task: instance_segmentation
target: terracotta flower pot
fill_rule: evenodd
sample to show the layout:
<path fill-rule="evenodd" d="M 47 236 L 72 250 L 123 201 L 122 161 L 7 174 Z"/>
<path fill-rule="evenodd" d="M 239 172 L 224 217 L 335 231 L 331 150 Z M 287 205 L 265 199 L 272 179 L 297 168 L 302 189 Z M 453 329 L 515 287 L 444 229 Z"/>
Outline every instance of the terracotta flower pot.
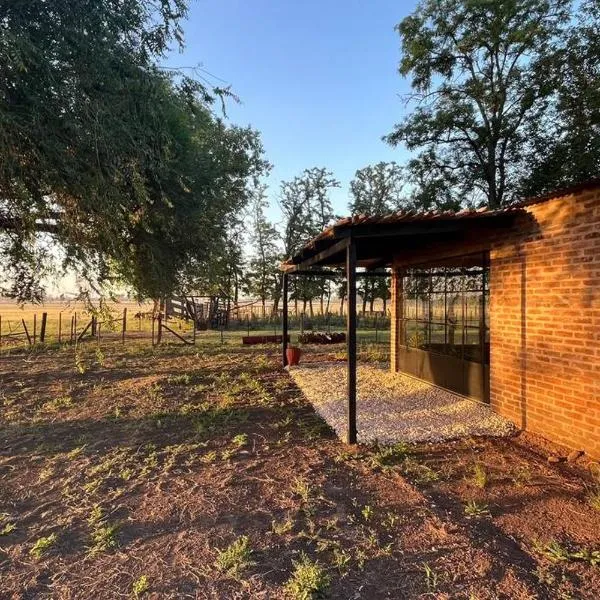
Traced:
<path fill-rule="evenodd" d="M 287 348 L 286 353 L 287 362 L 289 366 L 293 366 L 298 364 L 301 356 L 301 352 L 300 348 L 291 346 Z"/>

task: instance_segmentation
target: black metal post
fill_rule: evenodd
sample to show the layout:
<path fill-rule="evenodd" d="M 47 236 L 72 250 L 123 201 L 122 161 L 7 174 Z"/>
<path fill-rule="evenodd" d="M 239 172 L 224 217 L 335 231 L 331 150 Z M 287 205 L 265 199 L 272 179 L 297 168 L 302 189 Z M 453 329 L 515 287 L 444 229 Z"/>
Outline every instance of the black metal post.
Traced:
<path fill-rule="evenodd" d="M 282 290 L 282 298 L 283 302 L 282 313 L 282 364 L 285 368 L 287 364 L 287 354 L 286 356 L 288 341 L 288 274 L 283 272 L 282 283 L 283 281 Z"/>
<path fill-rule="evenodd" d="M 356 388 L 357 374 L 356 331 L 356 247 L 355 242 L 351 237 L 347 246 L 346 257 L 347 299 L 347 391 L 348 395 L 347 418 L 347 444 L 356 444 L 357 440 L 356 417 Z"/>

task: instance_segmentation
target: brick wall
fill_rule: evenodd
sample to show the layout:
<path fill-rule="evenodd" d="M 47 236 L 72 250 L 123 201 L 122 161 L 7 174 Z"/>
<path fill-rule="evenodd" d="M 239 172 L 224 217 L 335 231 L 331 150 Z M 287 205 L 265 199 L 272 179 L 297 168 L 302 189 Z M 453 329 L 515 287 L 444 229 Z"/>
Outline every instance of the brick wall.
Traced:
<path fill-rule="evenodd" d="M 490 372 L 491 404 L 494 409 L 513 420 L 518 426 L 570 447 L 585 449 L 589 454 L 600 457 L 600 189 L 546 201 L 526 207 L 531 219 L 520 219 L 511 233 L 490 241 L 490 329 L 491 351 Z"/>
<path fill-rule="evenodd" d="M 444 242 L 412 255 L 405 252 L 394 261 L 394 273 L 404 266 L 421 262 L 426 258 L 435 259 L 486 250 L 490 251 L 490 337 L 491 347 L 490 370 L 491 405 L 498 412 L 514 421 L 518 426 L 570 447 L 584 449 L 591 455 L 600 458 L 600 189 L 596 188 L 530 205 L 508 231 L 474 233 L 457 242 Z M 397 334 L 392 318 L 392 369 L 396 367 L 395 354 Z M 394 286 L 392 292 L 392 317 L 399 309 Z"/>

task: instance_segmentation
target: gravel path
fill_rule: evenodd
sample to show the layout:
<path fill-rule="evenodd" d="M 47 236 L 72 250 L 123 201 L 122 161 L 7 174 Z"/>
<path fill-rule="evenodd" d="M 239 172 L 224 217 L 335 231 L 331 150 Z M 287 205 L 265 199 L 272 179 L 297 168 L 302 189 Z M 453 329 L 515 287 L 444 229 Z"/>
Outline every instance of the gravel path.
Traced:
<path fill-rule="evenodd" d="M 509 436 L 515 429 L 511 423 L 485 406 L 400 373 L 390 373 L 388 366 L 365 364 L 357 367 L 357 418 L 358 438 L 361 443 L 371 443 L 375 441 L 386 444 L 402 441 L 411 443 L 422 442 L 438 442 L 468 436 Z M 346 367 L 344 363 L 331 362 L 292 367 L 288 372 L 318 412 L 343 440 L 346 430 Z"/>

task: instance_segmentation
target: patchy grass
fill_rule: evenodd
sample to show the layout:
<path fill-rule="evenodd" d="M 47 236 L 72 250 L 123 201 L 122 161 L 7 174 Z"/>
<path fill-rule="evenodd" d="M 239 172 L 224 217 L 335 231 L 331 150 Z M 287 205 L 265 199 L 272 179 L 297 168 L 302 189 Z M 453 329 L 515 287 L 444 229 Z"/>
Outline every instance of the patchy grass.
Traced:
<path fill-rule="evenodd" d="M 243 348 L 232 336 L 221 345 L 219 336 L 201 332 L 197 347 L 166 344 L 153 348 L 147 339 L 101 344 L 101 356 L 95 343 L 35 350 L 35 355 L 3 353 L 0 363 L 0 597 L 69 598 L 87 599 L 128 597 L 299 598 L 387 598 L 575 597 L 590 600 L 600 597 L 597 562 L 600 545 L 600 514 L 591 498 L 598 480 L 548 466 L 538 447 L 523 437 L 513 440 L 466 439 L 445 444 L 350 447 L 338 441 L 279 364 L 279 349 L 272 347 Z M 493 481 L 480 486 L 474 482 L 474 464 L 493 465 Z M 306 360 L 336 352 L 339 348 L 306 349 Z M 531 539 L 548 540 L 535 548 Z"/>

